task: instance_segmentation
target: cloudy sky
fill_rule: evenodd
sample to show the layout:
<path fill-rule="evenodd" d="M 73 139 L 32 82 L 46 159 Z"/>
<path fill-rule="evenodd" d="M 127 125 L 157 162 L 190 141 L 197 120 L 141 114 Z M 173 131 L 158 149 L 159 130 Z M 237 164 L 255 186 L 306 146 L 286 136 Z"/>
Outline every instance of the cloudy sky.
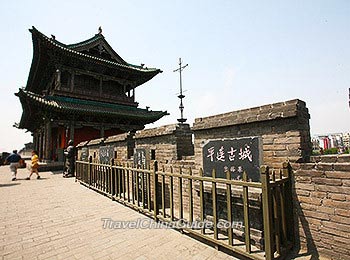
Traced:
<path fill-rule="evenodd" d="M 179 56 L 188 67 L 183 71 L 184 104 L 184 114 L 191 125 L 195 118 L 298 98 L 306 102 L 311 115 L 311 134 L 339 132 L 348 132 L 350 128 L 348 97 L 350 82 L 350 1 L 330 0 L 288 1 L 243 1 L 228 0 L 140 1 L 133 0 L 99 1 L 63 1 L 1 1 L 0 79 L 1 96 L 0 151 L 22 148 L 24 143 L 31 141 L 31 134 L 11 127 L 15 122 L 19 122 L 22 111 L 21 105 L 14 93 L 26 84 L 32 58 L 32 40 L 28 29 L 34 26 L 49 37 L 53 33 L 58 41 L 69 44 L 81 41 L 93 36 L 101 25 L 106 39 L 119 55 L 128 62 L 162 69 L 163 73 L 136 89 L 136 98 L 142 108 L 149 106 L 154 110 L 167 110 L 170 115 L 146 127 L 175 123 L 180 114 L 178 107 L 179 75 L 172 71 L 177 68 Z"/>

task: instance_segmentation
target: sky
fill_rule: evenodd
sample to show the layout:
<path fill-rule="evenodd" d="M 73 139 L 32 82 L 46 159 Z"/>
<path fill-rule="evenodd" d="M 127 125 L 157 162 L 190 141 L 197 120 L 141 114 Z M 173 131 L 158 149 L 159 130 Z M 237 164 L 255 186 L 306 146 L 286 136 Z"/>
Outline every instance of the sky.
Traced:
<path fill-rule="evenodd" d="M 197 118 L 294 99 L 300 99 L 306 102 L 310 115 L 311 134 L 350 132 L 349 89 L 350 85 L 350 0 L 269 1 L 208 0 L 154 1 L 119 0 L 111 1 L 15 1 L 1 1 L 0 82 L 0 109 L 1 113 L 0 130 L 0 152 L 23 148 L 24 144 L 32 141 L 31 134 L 12 126 L 21 119 L 22 109 L 19 99 L 13 94 L 26 85 L 33 54 L 31 35 L 28 29 L 33 26 L 48 36 L 54 34 L 57 40 L 67 44 L 82 41 L 96 34 L 100 25 L 106 39 L 116 52 L 129 63 L 159 68 L 164 72 L 136 89 L 136 100 L 141 108 L 148 106 L 153 110 L 169 111 L 170 115 L 145 127 L 149 128 L 176 123 L 180 116 L 178 95 L 179 91 L 179 74 L 174 72 L 180 57 L 187 66 L 182 73 L 184 94 L 184 116 L 190 125 Z"/>

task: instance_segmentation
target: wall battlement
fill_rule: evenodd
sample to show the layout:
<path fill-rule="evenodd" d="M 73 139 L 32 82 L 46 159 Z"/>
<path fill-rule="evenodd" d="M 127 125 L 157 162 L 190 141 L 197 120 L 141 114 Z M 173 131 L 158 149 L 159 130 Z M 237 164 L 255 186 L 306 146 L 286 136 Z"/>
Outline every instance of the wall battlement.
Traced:
<path fill-rule="evenodd" d="M 97 139 L 82 143 L 78 145 L 80 156 L 84 148 L 88 150 L 89 156 L 94 156 L 95 160 L 99 158 L 99 151 L 101 147 L 111 146 L 115 152 L 111 155 L 117 160 L 135 162 L 135 157 L 144 154 L 147 165 L 151 165 L 154 160 L 165 166 L 192 168 L 194 174 L 198 174 L 198 170 L 203 167 L 203 147 L 210 140 L 226 140 L 250 137 L 258 137 L 261 141 L 261 146 L 262 164 L 279 169 L 284 161 L 290 161 L 294 170 L 294 207 L 296 219 L 296 232 L 299 239 L 299 247 L 307 249 L 309 253 L 317 257 L 321 256 L 331 259 L 345 259 L 350 253 L 349 246 L 350 242 L 348 232 L 350 225 L 349 219 L 350 180 L 350 156 L 317 156 L 311 157 L 311 143 L 309 121 L 310 117 L 305 102 L 297 99 L 278 103 L 196 119 L 192 128 L 187 124 L 175 124 L 139 131 L 134 134 L 124 134 L 110 137 L 106 139 Z M 249 196 L 259 197 L 258 193 Z M 194 196 L 196 196 L 196 187 L 194 187 Z M 198 207 L 194 205 L 196 214 Z"/>

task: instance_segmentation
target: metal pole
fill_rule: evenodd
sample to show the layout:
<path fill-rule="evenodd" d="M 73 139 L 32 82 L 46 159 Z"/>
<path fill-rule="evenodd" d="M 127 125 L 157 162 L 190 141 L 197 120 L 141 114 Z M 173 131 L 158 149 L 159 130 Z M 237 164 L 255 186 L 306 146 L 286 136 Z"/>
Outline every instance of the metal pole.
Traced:
<path fill-rule="evenodd" d="M 179 121 L 182 125 L 182 123 L 186 122 L 187 119 L 183 118 L 183 109 L 184 111 L 183 99 L 185 96 L 183 95 L 182 86 L 182 70 L 189 65 L 187 64 L 184 66 L 182 66 L 182 61 L 180 57 L 179 59 L 179 68 L 173 71 L 174 72 L 175 72 L 179 71 L 180 77 L 180 95 L 178 95 L 179 100 L 180 98 L 180 103 L 179 110 L 180 108 L 181 117 L 182 118 L 178 119 L 178 123 Z"/>

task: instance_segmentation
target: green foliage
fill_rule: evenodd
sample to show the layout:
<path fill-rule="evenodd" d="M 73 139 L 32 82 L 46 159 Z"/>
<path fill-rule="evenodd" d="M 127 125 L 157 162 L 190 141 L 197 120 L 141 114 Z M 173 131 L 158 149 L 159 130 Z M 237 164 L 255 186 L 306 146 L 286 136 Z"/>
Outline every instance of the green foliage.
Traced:
<path fill-rule="evenodd" d="M 312 153 L 313 156 L 317 156 L 321 155 L 319 150 L 313 150 Z"/>
<path fill-rule="evenodd" d="M 330 154 L 338 154 L 338 148 L 328 148 L 330 149 L 325 149 L 324 152 L 325 155 Z"/>

